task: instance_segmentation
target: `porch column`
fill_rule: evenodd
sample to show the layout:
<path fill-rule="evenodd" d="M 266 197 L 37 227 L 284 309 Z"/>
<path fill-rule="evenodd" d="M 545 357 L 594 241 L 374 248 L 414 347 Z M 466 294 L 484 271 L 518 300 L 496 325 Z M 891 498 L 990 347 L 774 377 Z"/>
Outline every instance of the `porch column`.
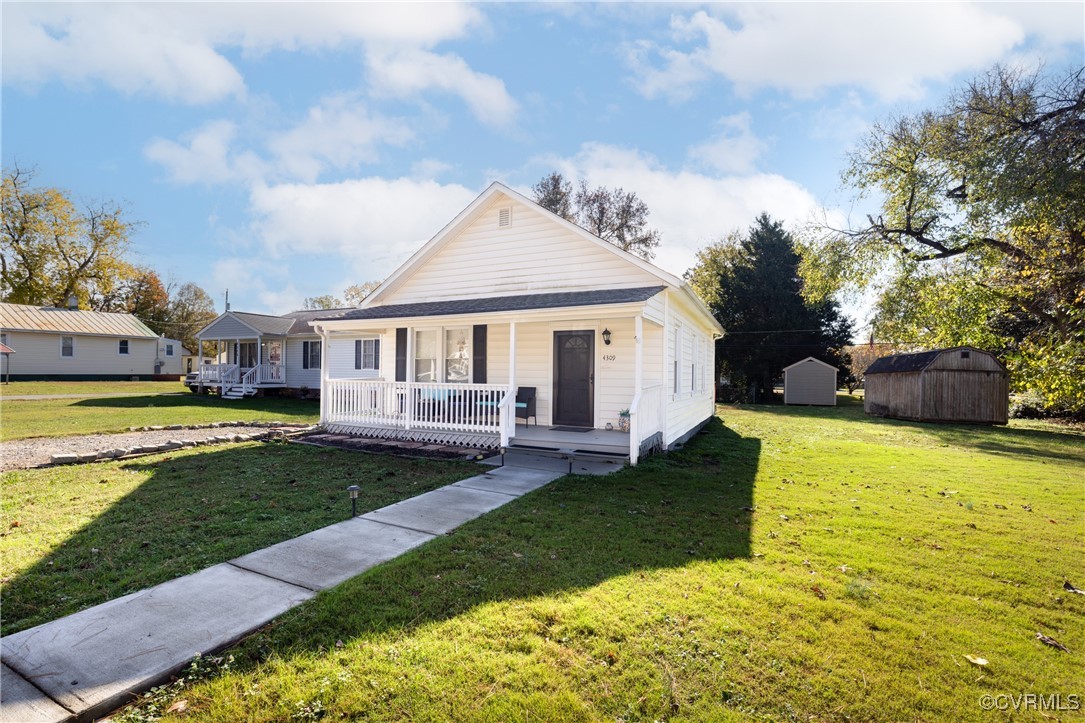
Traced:
<path fill-rule="evenodd" d="M 257 358 L 256 362 L 257 371 L 254 377 L 255 381 L 258 385 L 263 381 L 262 377 L 262 371 L 260 368 L 262 364 L 262 336 L 258 334 L 256 343 L 257 345 Z M 322 362 L 323 360 L 323 354 L 322 356 Z"/>
<path fill-rule="evenodd" d="M 406 348 L 406 364 L 405 377 L 406 387 L 404 417 L 404 428 L 409 431 L 412 427 L 415 405 L 414 383 L 415 379 L 415 351 L 414 347 L 415 341 L 415 331 L 413 326 L 408 326 L 406 335 L 407 339 Z"/>
<path fill-rule="evenodd" d="M 329 367 L 330 365 L 327 363 L 329 340 L 328 334 L 323 327 L 318 326 L 317 329 L 321 337 L 320 372 L 321 383 L 320 388 L 320 420 L 322 425 L 327 424 L 328 420 L 328 406 L 331 397 L 329 381 L 330 380 Z"/>
<path fill-rule="evenodd" d="M 638 314 L 634 319 L 634 399 L 637 406 L 636 412 L 632 416 L 630 430 L 630 465 L 636 465 L 639 457 L 640 441 L 640 431 L 643 427 L 642 422 L 643 413 L 640 408 L 643 379 L 643 317 Z"/>
<path fill-rule="evenodd" d="M 517 392 L 516 375 L 516 321 L 509 321 L 509 371 L 508 375 L 509 393 L 513 398 L 511 405 L 505 409 L 505 418 L 498 418 L 502 430 L 501 439 L 501 447 L 507 447 L 511 439 L 515 435 L 516 416 L 515 397 Z"/>

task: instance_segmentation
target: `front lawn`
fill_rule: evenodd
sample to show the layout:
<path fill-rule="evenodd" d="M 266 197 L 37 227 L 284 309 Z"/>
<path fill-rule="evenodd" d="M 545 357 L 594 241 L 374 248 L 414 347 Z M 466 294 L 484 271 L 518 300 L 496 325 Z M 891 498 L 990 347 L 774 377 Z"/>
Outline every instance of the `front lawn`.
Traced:
<path fill-rule="evenodd" d="M 125 461 L 4 473 L 0 478 L 0 576 L 2 580 L 3 631 L 5 635 L 227 560 L 348 518 L 350 509 L 345 486 L 360 484 L 359 514 L 467 477 L 478 470 L 470 463 L 418 461 L 300 445 L 247 444 L 190 449 Z"/>
<path fill-rule="evenodd" d="M 188 391 L 180 381 L 167 382 L 147 381 L 132 382 L 126 381 L 15 381 L 0 385 L 0 397 L 23 395 L 81 394 L 94 395 L 123 393 L 154 394 L 179 393 Z"/>
<path fill-rule="evenodd" d="M 855 408 L 720 407 L 720 419 L 683 450 L 605 478 L 567 477 L 323 594 L 288 614 L 235 650 L 232 668 L 176 695 L 186 701 L 185 720 L 393 719 L 404 720 L 635 720 L 751 718 L 769 720 L 986 720 L 981 695 L 1081 695 L 1085 597 L 1062 590 L 1066 578 L 1084 588 L 1085 437 L 1048 430 L 940 426 L 867 419 Z M 1063 643 L 1071 653 L 1041 643 L 1037 632 Z M 986 667 L 970 663 L 966 655 L 988 660 Z"/>
<path fill-rule="evenodd" d="M 49 437 L 127 431 L 130 426 L 147 426 L 181 424 L 198 424 L 227 421 L 268 421 L 279 420 L 292 423 L 315 423 L 319 418 L 319 402 L 289 398 L 251 398 L 233 401 L 210 395 L 151 395 L 144 396 L 125 396 L 102 398 L 4 401 L 0 413 L 0 440 L 12 440 L 33 437 Z"/>

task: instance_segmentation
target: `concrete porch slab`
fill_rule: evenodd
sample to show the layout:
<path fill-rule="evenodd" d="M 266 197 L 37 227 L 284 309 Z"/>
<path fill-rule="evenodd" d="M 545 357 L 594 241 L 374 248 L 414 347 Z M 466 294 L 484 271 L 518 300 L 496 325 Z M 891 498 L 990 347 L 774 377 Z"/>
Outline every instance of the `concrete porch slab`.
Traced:
<path fill-rule="evenodd" d="M 0 643 L 4 662 L 63 706 L 85 718 L 110 712 L 133 698 L 133 691 L 141 691 L 163 680 L 189 662 L 198 653 L 211 653 L 239 640 L 243 635 L 313 596 L 314 592 L 223 563 L 187 577 L 179 578 L 4 638 Z"/>
<path fill-rule="evenodd" d="M 449 485 L 365 514 L 361 518 L 396 525 L 436 535 L 445 534 L 455 528 L 512 500 L 510 495 Z"/>
<path fill-rule="evenodd" d="M 236 566 L 271 577 L 315 590 L 330 588 L 377 565 L 394 558 L 434 538 L 433 534 L 392 526 L 361 518 L 353 518 L 249 554 L 232 561 Z"/>
<path fill-rule="evenodd" d="M 506 466 L 496 468 L 485 473 L 453 484 L 452 487 L 461 487 L 518 496 L 525 494 L 546 485 L 561 476 L 562 472 L 543 470 L 521 467 Z"/>
<path fill-rule="evenodd" d="M 1 665 L 0 670 L 0 723 L 59 723 L 71 717 L 71 712 L 63 708 L 6 665 Z"/>

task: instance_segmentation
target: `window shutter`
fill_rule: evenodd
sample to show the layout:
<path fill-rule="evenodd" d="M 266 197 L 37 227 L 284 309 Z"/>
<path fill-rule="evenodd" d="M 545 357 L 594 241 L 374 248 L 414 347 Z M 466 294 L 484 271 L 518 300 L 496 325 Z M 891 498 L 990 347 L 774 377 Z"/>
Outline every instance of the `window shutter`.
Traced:
<path fill-rule="evenodd" d="M 473 383 L 483 384 L 487 383 L 487 325 L 474 325 L 473 329 L 472 352 L 474 356 L 474 362 L 472 378 Z"/>
<path fill-rule="evenodd" d="M 362 349 L 363 343 L 360 339 L 355 341 L 355 361 L 354 368 L 359 371 L 362 367 Z"/>
<path fill-rule="evenodd" d="M 302 369 L 309 369 L 309 351 L 310 341 L 303 341 L 303 350 Z"/>
<path fill-rule="evenodd" d="M 395 381 L 403 382 L 407 380 L 407 328 L 396 328 L 396 335 L 395 360 Z"/>

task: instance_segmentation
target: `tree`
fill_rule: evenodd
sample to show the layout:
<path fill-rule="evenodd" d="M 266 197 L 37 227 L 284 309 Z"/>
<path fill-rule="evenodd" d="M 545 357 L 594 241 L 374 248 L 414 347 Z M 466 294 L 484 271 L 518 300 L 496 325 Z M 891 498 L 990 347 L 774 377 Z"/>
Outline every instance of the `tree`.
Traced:
<path fill-rule="evenodd" d="M 32 188 L 33 174 L 16 167 L 3 172 L 2 199 L 2 235 L 0 239 L 0 294 L 5 301 L 25 304 L 64 306 L 70 296 L 75 295 L 82 307 L 96 308 L 107 307 L 114 301 L 119 285 L 135 275 L 135 268 L 125 260 L 129 236 L 137 224 L 126 219 L 120 208 L 108 202 L 90 205 L 80 212 L 62 191 L 54 188 Z"/>
<path fill-rule="evenodd" d="M 307 297 L 303 303 L 303 309 L 308 310 L 318 310 L 343 308 L 343 301 L 329 294 L 312 297 Z"/>
<path fill-rule="evenodd" d="M 119 310 L 132 314 L 142 321 L 156 333 L 171 335 L 172 310 L 168 291 L 156 272 L 148 268 L 142 268 L 136 270 L 136 275 L 124 283 L 121 293 L 123 305 Z"/>
<path fill-rule="evenodd" d="M 217 317 L 213 299 L 208 293 L 196 284 L 190 282 L 180 285 L 170 301 L 170 331 L 167 335 L 180 340 L 185 348 L 202 355 L 203 350 L 198 349 L 199 344 L 195 334 Z"/>
<path fill-rule="evenodd" d="M 604 240 L 650 261 L 660 243 L 659 232 L 648 227 L 647 220 L 649 214 L 648 205 L 632 192 L 627 192 L 620 188 L 611 189 L 601 186 L 592 189 L 582 179 L 574 195 L 571 184 L 560 174 L 555 172 L 545 177 L 533 187 L 536 202 L 560 216 L 575 223 Z"/>
<path fill-rule="evenodd" d="M 745 236 L 734 236 L 702 251 L 698 256 L 698 264 L 685 275 L 706 300 L 715 317 L 725 329 L 724 338 L 717 343 L 718 369 L 740 388 L 752 387 L 757 399 L 772 400 L 774 382 L 781 376 L 785 366 L 811 355 L 840 368 L 846 368 L 848 360 L 843 347 L 851 342 L 851 322 L 841 314 L 837 303 L 829 298 L 811 302 L 803 296 L 803 283 L 798 272 L 800 260 L 794 240 L 779 223 L 762 213 Z"/>
<path fill-rule="evenodd" d="M 863 197 L 876 193 L 881 208 L 856 227 L 841 230 L 824 227 L 804 248 L 804 273 L 816 294 L 844 287 L 861 288 L 885 279 L 878 307 L 879 329 L 891 340 L 935 347 L 953 339 L 975 338 L 1007 360 L 1015 386 L 1041 391 L 1053 407 L 1085 411 L 1085 68 L 1054 81 L 998 66 L 957 91 L 938 109 L 878 124 L 851 155 L 843 178 Z"/>
<path fill-rule="evenodd" d="M 568 221 L 575 222 L 576 216 L 573 206 L 573 185 L 557 172 L 552 172 L 532 187 L 535 201 L 540 205 Z"/>
<path fill-rule="evenodd" d="M 380 280 L 372 280 L 359 284 L 355 284 L 348 287 L 343 292 L 347 305 L 354 306 L 360 305 L 364 299 L 382 283 Z"/>

